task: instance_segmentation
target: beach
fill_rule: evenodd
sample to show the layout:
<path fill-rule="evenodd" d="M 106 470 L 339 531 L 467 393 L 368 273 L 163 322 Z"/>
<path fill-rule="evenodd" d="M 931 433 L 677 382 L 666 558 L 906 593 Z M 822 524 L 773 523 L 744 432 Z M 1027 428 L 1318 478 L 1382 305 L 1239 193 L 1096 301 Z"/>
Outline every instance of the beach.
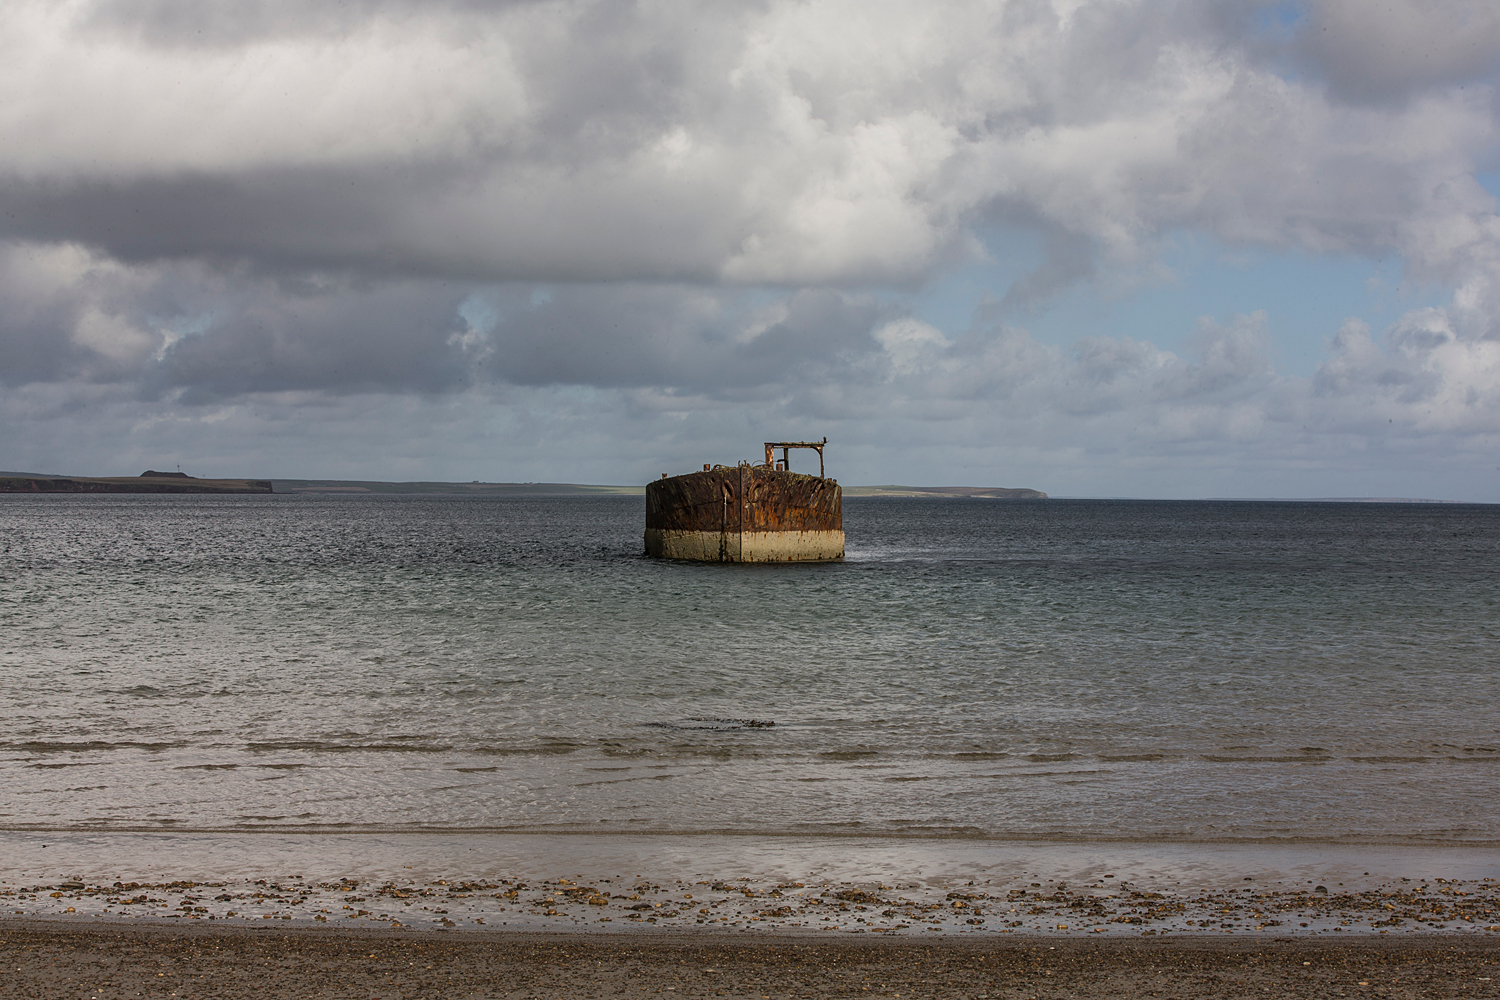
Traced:
<path fill-rule="evenodd" d="M 0 443 L 0 1000 L 772 997 L 1489 997 L 1500 940 L 1500 0 L 915 0 L 609 3 L 598 0 L 6 0 L 0 54 Z"/>
<path fill-rule="evenodd" d="M 608 936 L 665 930 L 921 937 L 1081 936 L 1312 937 L 1359 933 L 1500 936 L 1500 858 L 1490 846 L 1293 843 L 1030 842 L 950 838 L 793 837 L 735 834 L 295 833 L 0 831 L 0 915 L 134 924 L 172 922 L 474 931 L 583 932 Z"/>
<path fill-rule="evenodd" d="M 0 833 L 0 960 L 10 972 L 0 997 L 397 997 L 812 996 L 994 997 L 1485 996 L 1500 958 L 1500 865 L 1492 850 L 1439 846 L 976 842 L 960 840 L 719 836 L 50 833 Z"/>
<path fill-rule="evenodd" d="M 11 997 L 319 998 L 576 997 L 665 996 L 773 998 L 841 996 L 1015 998 L 1072 997 L 1481 997 L 1494 995 L 1500 972 L 1500 945 L 1494 940 L 1352 938 L 1336 942 L 1308 941 L 903 942 L 772 937 L 749 941 L 720 934 L 689 933 L 613 939 L 583 934 L 462 934 L 219 928 L 105 927 L 94 924 L 0 921 L 0 959 L 7 969 L 0 995 Z"/>
<path fill-rule="evenodd" d="M 637 498 L 272 497 L 20 497 L 4 504 L 0 664 L 0 928 L 10 972 L 0 996 L 372 996 L 805 995 L 999 996 L 1483 995 L 1500 931 L 1500 816 L 1492 776 L 1500 758 L 1492 571 L 1500 510 L 1389 505 L 1033 504 L 875 497 L 848 504 L 849 555 L 841 564 L 730 571 L 643 558 Z"/>

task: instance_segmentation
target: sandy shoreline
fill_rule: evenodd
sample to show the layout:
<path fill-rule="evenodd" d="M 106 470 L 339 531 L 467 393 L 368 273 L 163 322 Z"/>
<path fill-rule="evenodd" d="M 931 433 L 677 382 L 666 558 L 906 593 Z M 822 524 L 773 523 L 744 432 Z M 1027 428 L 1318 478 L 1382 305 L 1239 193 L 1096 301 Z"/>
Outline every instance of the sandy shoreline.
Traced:
<path fill-rule="evenodd" d="M 680 931 L 624 936 L 582 934 L 246 928 L 198 924 L 171 926 L 9 918 L 0 921 L 0 997 L 318 998 L 702 996 L 763 998 L 843 996 L 1013 998 L 1154 996 L 1165 997 L 1478 997 L 1494 995 L 1500 978 L 1500 940 L 1490 937 L 1422 936 L 1398 939 L 1352 934 L 1340 940 L 1158 939 L 949 939 L 937 941 L 810 936 L 751 935 Z"/>
<path fill-rule="evenodd" d="M 332 998 L 565 997 L 964 997 L 988 1000 L 1060 997 L 1479 997 L 1494 993 L 1500 967 L 1500 860 L 1488 846 L 999 842 L 738 836 L 272 834 L 10 831 L 0 835 L 0 997 Z"/>
<path fill-rule="evenodd" d="M 1310 937 L 1365 933 L 1500 936 L 1500 861 L 1489 848 L 1350 845 L 1009 843 L 1005 842 L 586 835 L 138 834 L 77 832 L 0 833 L 0 916 L 85 919 L 124 924 L 148 922 L 325 927 L 576 932 L 610 935 L 723 928 L 737 933 L 878 935 L 902 938 L 1046 935 L 1059 938 L 1246 935 Z"/>

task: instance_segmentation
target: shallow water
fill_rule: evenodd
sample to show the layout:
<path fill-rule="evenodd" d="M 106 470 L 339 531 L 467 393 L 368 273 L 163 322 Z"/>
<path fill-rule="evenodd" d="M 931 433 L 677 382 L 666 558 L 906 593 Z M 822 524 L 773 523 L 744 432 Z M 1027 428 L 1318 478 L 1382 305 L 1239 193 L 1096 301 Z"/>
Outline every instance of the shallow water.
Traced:
<path fill-rule="evenodd" d="M 4 496 L 0 509 L 0 828 L 71 830 L 482 830 L 963 836 L 1057 841 L 1271 839 L 1479 845 L 1500 840 L 1496 561 L 1500 553 L 1500 506 L 847 499 L 848 559 L 820 566 L 730 567 L 659 563 L 640 556 L 641 498 L 292 497 Z"/>

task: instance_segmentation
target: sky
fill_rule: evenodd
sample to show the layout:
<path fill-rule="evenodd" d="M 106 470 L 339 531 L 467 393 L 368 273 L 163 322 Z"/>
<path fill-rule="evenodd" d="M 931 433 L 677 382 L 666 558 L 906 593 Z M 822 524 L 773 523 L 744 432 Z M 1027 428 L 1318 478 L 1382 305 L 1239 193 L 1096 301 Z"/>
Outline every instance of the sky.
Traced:
<path fill-rule="evenodd" d="M 628 484 L 759 455 L 762 441 L 828 437 L 828 472 L 844 483 L 1032 487 L 1056 496 L 1388 496 L 1500 502 L 1500 12 L 1493 0 L 1125 0 L 602 2 L 503 0 L 7 0 L 0 44 L 0 469 L 119 476 L 178 466 L 196 476 Z"/>

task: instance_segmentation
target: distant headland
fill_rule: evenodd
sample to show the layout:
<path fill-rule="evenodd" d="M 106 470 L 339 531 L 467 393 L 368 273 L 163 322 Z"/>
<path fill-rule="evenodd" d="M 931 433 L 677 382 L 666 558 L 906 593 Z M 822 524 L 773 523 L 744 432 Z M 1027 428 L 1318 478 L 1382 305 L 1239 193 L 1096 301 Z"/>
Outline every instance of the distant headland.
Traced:
<path fill-rule="evenodd" d="M 21 473 L 0 473 L 0 493 L 127 493 L 268 494 L 273 492 L 273 482 L 266 480 L 232 479 L 199 479 L 180 472 L 162 472 L 148 470 L 137 477 L 70 477 Z"/>
<path fill-rule="evenodd" d="M 645 486 L 621 486 L 550 483 L 493 483 L 476 481 L 468 483 L 434 482 L 400 482 L 317 480 L 278 480 L 274 483 L 275 493 L 482 495 L 533 496 L 621 495 L 644 495 Z M 1031 489 L 982 487 L 941 487 L 868 486 L 843 488 L 845 495 L 850 497 L 885 496 L 998 499 L 1047 499 L 1047 493 Z"/>
<path fill-rule="evenodd" d="M 0 471 L 0 493 L 152 493 L 249 494 L 402 495 L 533 496 L 644 495 L 645 486 L 621 486 L 554 483 L 519 483 L 408 481 L 402 482 L 346 480 L 301 480 L 199 479 L 180 472 L 147 471 L 136 477 L 88 477 Z M 846 497 L 920 497 L 970 499 L 1037 500 L 1049 498 L 1046 493 L 1033 489 L 988 487 L 935 487 L 888 485 L 844 488 Z"/>

